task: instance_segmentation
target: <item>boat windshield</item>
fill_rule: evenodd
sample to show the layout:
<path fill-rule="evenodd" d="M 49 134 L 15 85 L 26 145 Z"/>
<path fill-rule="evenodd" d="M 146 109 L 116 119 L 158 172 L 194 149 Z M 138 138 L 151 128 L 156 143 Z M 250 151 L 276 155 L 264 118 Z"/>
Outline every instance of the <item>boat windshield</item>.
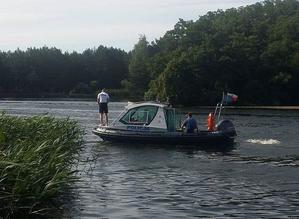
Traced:
<path fill-rule="evenodd" d="M 158 107 L 156 106 L 141 106 L 139 107 L 133 108 L 127 111 L 123 117 L 119 120 L 124 124 L 141 125 L 147 124 L 145 125 L 149 125 L 156 115 L 158 110 Z"/>

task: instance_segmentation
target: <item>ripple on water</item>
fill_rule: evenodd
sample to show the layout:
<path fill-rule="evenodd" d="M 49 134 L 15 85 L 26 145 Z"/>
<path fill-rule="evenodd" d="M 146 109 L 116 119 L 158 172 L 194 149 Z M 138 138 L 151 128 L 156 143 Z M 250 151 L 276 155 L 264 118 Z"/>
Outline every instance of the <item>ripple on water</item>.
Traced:
<path fill-rule="evenodd" d="M 279 140 L 273 139 L 247 139 L 246 142 L 255 144 L 270 145 L 280 144 L 281 142 Z"/>

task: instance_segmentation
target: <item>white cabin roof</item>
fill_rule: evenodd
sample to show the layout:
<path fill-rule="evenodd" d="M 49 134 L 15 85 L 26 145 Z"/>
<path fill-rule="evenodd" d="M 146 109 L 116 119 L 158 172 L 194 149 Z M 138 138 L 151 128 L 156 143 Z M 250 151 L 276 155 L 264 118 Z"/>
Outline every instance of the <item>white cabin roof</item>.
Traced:
<path fill-rule="evenodd" d="M 131 109 L 136 107 L 145 106 L 155 106 L 163 108 L 168 106 L 167 105 L 159 102 L 146 101 L 144 102 L 128 102 L 128 105 L 124 107 L 127 109 Z"/>

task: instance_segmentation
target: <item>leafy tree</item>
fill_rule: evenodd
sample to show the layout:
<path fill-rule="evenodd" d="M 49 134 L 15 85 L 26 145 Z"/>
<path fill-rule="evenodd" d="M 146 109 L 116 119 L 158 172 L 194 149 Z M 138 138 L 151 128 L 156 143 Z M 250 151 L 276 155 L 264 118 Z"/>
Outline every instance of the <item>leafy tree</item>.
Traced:
<path fill-rule="evenodd" d="M 134 47 L 133 51 L 131 53 L 131 58 L 129 64 L 129 75 L 128 79 L 129 83 L 127 83 L 130 87 L 129 86 L 129 90 L 134 90 L 134 96 L 143 96 L 143 95 L 147 88 L 150 80 L 150 73 L 148 70 L 148 62 L 149 56 L 148 41 L 147 41 L 145 36 L 141 36 L 138 42 Z"/>

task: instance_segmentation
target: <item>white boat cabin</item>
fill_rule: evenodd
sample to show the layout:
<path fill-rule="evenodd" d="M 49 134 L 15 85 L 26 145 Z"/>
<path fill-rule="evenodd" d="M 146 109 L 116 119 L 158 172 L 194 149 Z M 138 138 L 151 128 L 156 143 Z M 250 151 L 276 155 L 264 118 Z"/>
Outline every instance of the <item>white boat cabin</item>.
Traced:
<path fill-rule="evenodd" d="M 113 121 L 110 127 L 115 128 L 128 130 L 129 129 L 141 131 L 150 131 L 175 132 L 179 125 L 180 116 L 176 113 L 176 109 L 169 107 L 165 104 L 154 102 L 140 102 L 138 103 L 130 103 L 126 106 L 124 111 L 120 114 L 118 118 Z"/>

